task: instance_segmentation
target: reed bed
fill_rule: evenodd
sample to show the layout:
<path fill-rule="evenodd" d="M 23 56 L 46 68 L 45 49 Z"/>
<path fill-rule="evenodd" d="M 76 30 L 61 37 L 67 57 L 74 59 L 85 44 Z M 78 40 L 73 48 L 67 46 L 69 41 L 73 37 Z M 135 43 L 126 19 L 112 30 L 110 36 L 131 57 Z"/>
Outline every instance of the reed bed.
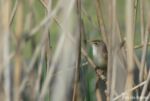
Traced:
<path fill-rule="evenodd" d="M 0 0 L 0 101 L 150 101 L 150 69 L 149 64 L 150 56 L 149 49 L 150 41 L 149 43 L 150 23 L 150 4 L 149 0 Z M 108 54 L 107 73 L 105 76 L 102 70 L 97 70 L 96 65 L 93 60 L 91 46 L 88 41 L 95 39 L 103 40 L 106 44 Z"/>

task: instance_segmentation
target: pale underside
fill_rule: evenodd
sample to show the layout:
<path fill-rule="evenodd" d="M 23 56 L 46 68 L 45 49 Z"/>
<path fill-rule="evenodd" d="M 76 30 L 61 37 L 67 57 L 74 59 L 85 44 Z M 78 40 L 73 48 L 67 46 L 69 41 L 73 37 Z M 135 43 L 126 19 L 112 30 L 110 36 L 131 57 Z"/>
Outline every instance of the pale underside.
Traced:
<path fill-rule="evenodd" d="M 93 46 L 93 58 L 96 65 L 100 68 L 105 68 L 107 64 L 107 62 L 104 56 L 104 54 L 101 54 L 104 52 L 100 52 L 103 50 L 95 47 L 97 46 L 93 45 L 92 48 Z"/>

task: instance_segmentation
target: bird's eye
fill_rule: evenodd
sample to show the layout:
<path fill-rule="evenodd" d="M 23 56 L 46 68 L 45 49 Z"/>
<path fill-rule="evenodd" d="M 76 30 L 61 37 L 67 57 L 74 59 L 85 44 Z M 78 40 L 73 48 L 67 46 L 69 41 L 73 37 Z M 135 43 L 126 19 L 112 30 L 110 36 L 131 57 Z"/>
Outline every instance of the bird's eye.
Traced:
<path fill-rule="evenodd" d="M 95 41 L 95 45 L 98 45 L 97 41 L 96 43 Z"/>

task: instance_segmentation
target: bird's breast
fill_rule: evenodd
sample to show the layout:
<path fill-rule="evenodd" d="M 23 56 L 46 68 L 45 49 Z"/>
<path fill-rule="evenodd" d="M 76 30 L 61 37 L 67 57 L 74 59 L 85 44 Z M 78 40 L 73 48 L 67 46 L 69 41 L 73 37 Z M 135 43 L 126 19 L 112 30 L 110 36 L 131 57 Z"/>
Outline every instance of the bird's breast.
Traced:
<path fill-rule="evenodd" d="M 101 68 L 102 66 L 102 68 L 106 66 L 106 61 L 103 55 L 100 51 L 101 50 L 98 50 L 93 47 L 93 58 L 96 65 Z"/>

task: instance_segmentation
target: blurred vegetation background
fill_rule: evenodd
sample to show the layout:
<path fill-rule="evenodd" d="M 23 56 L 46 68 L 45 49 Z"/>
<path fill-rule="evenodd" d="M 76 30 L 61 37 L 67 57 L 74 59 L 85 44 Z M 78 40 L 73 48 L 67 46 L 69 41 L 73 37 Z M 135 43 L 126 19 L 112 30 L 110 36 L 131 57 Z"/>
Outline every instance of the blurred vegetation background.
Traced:
<path fill-rule="evenodd" d="M 149 71 L 149 44 L 149 36 L 146 37 L 147 25 L 149 29 L 149 22 L 150 4 L 149 6 L 150 1 L 146 0 L 132 0 L 132 8 L 133 34 L 133 40 L 127 39 L 127 24 L 126 26 L 127 20 L 127 7 L 128 5 L 126 0 L 54 0 L 0 0 L 0 65 L 0 99 L 3 101 L 58 101 L 100 101 L 96 93 L 96 89 L 97 75 L 92 67 L 95 67 L 88 61 L 93 60 L 91 45 L 87 42 L 95 39 L 104 40 L 103 33 L 101 27 L 103 25 L 105 29 L 107 40 L 106 44 L 107 46 L 110 57 L 108 62 L 112 61 L 112 64 L 108 64 L 108 67 L 121 67 L 120 64 L 123 64 L 126 69 L 122 71 L 126 73 L 126 77 L 123 80 L 128 78 L 128 71 L 130 73 L 127 67 L 130 66 L 128 62 L 128 52 L 133 60 L 134 53 L 138 57 L 137 59 L 138 63 L 131 63 L 131 66 L 139 72 L 132 78 L 137 78 L 130 89 L 135 86 L 147 80 Z M 106 101 L 113 101 L 112 99 L 118 96 L 129 89 L 124 89 L 117 91 L 115 87 L 119 88 L 122 82 L 115 79 L 114 88 L 118 94 L 115 94 L 108 90 L 110 98 Z M 119 45 L 124 42 L 125 44 L 125 48 L 118 52 L 119 55 L 112 56 L 116 52 L 113 45 Z M 144 68 L 144 79 L 139 82 L 140 66 Z M 100 83 L 104 84 L 103 88 L 106 90 L 106 83 L 102 79 Z M 133 49 L 132 51 L 126 50 L 126 41 L 128 46 Z M 133 42 L 133 46 L 130 47 L 129 41 Z M 114 63 L 113 60 L 118 61 L 119 65 Z M 101 97 L 105 101 L 106 99 L 106 95 Z M 102 18 L 103 22 L 102 24 L 98 23 L 100 18 L 100 23 Z M 117 76 L 116 78 L 120 76 L 115 70 Z M 145 33 L 141 32 L 142 27 Z M 116 44 L 114 40 L 119 40 Z M 68 71 L 69 66 L 72 70 Z M 101 13 L 99 18 L 98 12 Z M 111 79 L 115 78 L 114 74 Z M 114 26 L 113 20 L 116 22 Z M 116 31 L 112 31 L 114 27 Z M 135 91 L 140 95 L 139 91 Z M 111 85 L 112 82 L 107 82 Z M 149 90 L 147 95 L 150 95 Z M 143 86 L 140 90 L 145 88 Z M 141 4 L 143 8 L 141 10 Z M 58 78 L 62 76 L 62 79 Z M 115 15 L 115 18 L 112 16 Z"/>

